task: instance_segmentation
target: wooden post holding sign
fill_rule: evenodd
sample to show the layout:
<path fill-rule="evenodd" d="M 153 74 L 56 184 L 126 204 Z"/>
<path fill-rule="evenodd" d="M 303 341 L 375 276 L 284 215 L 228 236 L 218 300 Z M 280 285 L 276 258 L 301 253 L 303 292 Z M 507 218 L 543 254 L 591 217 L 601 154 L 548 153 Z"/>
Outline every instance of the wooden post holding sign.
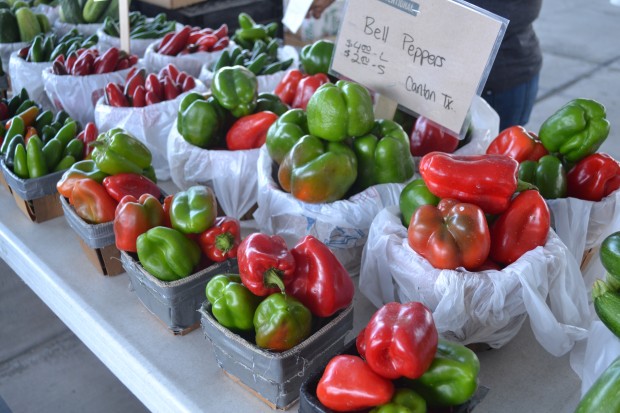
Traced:
<path fill-rule="evenodd" d="M 129 0 L 119 0 L 119 13 L 120 41 L 121 49 L 130 54 L 130 38 L 129 15 Z"/>
<path fill-rule="evenodd" d="M 330 70 L 338 76 L 351 79 L 380 94 L 381 99 L 392 99 L 406 110 L 426 117 L 454 133 L 464 135 L 465 121 L 473 98 L 481 92 L 508 24 L 507 20 L 464 2 L 448 0 L 347 0 Z"/>

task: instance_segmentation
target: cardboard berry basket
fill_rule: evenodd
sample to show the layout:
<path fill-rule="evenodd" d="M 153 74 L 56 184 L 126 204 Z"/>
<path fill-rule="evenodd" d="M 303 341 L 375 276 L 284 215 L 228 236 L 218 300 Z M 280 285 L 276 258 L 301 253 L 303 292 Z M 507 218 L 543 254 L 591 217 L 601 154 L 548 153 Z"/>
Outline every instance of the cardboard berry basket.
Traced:
<path fill-rule="evenodd" d="M 149 273 L 140 263 L 135 253 L 128 253 L 121 250 L 121 260 L 123 267 L 128 274 L 130 278 L 132 288 L 143 305 L 165 325 L 169 331 L 176 335 L 184 335 L 192 331 L 200 326 L 201 315 L 198 311 L 205 299 L 205 286 L 211 278 L 219 274 L 232 273 L 237 271 L 237 259 L 227 260 L 221 263 L 214 263 L 207 266 L 200 266 L 196 272 L 184 278 L 169 282 L 160 280 Z"/>
<path fill-rule="evenodd" d="M 26 179 L 20 178 L 11 171 L 2 159 L 1 164 L 2 174 L 19 209 L 33 222 L 40 223 L 59 216 L 63 214 L 63 210 L 59 201 L 56 186 L 64 171 L 55 172 L 38 178 Z"/>
<path fill-rule="evenodd" d="M 235 333 L 220 324 L 212 315 L 210 302 L 205 302 L 200 309 L 202 329 L 207 339 L 211 342 L 217 362 L 227 375 L 250 391 L 264 402 L 273 408 L 286 409 L 298 400 L 302 381 L 317 367 L 324 364 L 344 348 L 345 337 L 353 327 L 353 304 L 327 319 L 313 318 L 313 327 L 311 336 L 296 346 L 284 352 L 276 352 L 260 348 L 252 342 L 253 337 L 245 337 Z"/>
<path fill-rule="evenodd" d="M 359 286 L 362 293 L 377 307 L 392 301 L 402 302 L 419 301 L 431 309 L 439 334 L 450 340 L 465 344 L 484 343 L 498 349 L 515 337 L 528 315 L 536 340 L 550 353 L 558 357 L 571 350 L 576 341 L 585 338 L 590 319 L 586 289 L 577 261 L 553 230 L 549 231 L 546 244 L 524 253 L 518 260 L 502 269 L 473 272 L 460 268 L 456 270 L 438 270 L 409 246 L 406 227 L 402 224 L 399 210 L 397 206 L 383 209 L 372 223 L 362 258 Z"/>

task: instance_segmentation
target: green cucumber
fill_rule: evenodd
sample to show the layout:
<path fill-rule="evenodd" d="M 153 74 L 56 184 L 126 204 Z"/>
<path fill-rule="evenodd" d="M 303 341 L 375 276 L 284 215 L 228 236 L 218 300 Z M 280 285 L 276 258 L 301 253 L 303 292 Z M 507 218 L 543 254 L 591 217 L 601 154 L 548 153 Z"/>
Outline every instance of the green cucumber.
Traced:
<path fill-rule="evenodd" d="M 607 367 L 586 393 L 578 405 L 576 409 L 575 413 L 601 413 L 620 412 L 620 397 L 617 396 L 620 394 L 620 357 L 618 357 Z"/>
<path fill-rule="evenodd" d="M 593 284 L 592 291 L 592 295 L 595 311 L 601 321 L 613 334 L 620 338 L 620 294 L 614 292 L 608 284 L 604 281 L 599 279 Z"/>
<path fill-rule="evenodd" d="M 15 12 L 15 17 L 16 17 L 19 29 L 20 38 L 22 42 L 31 42 L 37 34 L 42 33 L 41 27 L 38 20 L 36 16 L 29 8 L 25 7 L 26 8 L 21 8 Z"/>

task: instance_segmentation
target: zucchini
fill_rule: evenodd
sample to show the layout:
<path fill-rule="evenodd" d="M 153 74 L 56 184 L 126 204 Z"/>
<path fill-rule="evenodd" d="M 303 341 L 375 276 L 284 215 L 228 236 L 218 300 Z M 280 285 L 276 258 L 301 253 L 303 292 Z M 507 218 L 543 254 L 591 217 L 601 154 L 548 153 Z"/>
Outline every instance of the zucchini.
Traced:
<path fill-rule="evenodd" d="M 620 294 L 612 290 L 610 286 L 604 281 L 599 279 L 594 284 L 592 288 L 592 295 L 595 312 L 606 327 L 615 335 L 620 338 Z"/>
<path fill-rule="evenodd" d="M 607 367 L 586 393 L 578 405 L 575 413 L 599 413 L 620 412 L 620 397 L 617 396 L 620 394 L 620 357 L 618 357 Z"/>
<path fill-rule="evenodd" d="M 60 9 L 62 13 L 61 19 L 65 22 L 75 24 L 84 23 L 82 16 L 82 9 L 78 1 L 79 0 L 60 0 Z"/>

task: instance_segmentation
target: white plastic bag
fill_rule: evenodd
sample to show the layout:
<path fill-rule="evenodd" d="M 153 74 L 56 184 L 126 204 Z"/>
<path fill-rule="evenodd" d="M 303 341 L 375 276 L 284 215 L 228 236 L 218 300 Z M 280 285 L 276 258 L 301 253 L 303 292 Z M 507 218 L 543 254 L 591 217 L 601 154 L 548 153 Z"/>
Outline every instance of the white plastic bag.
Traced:
<path fill-rule="evenodd" d="M 420 301 L 432 310 L 435 323 L 440 334 L 463 344 L 476 343 L 486 343 L 495 349 L 503 346 L 517 334 L 527 314 L 535 336 L 540 344 L 553 355 L 559 356 L 568 352 L 576 341 L 585 338 L 589 321 L 589 313 L 585 286 L 577 263 L 572 255 L 554 232 L 550 231 L 546 245 L 527 252 L 518 260 L 501 271 L 491 270 L 475 272 L 436 269 L 425 259 L 410 248 L 407 237 L 407 230 L 401 222 L 398 206 L 382 210 L 373 221 L 363 254 L 359 286 L 361 292 L 377 307 L 392 301 L 404 302 Z"/>
<path fill-rule="evenodd" d="M 11 54 L 25 47 L 30 43 L 27 42 L 17 42 L 13 43 L 0 43 L 0 58 L 2 62 L 2 68 L 4 72 L 9 73 L 9 63 Z"/>
<path fill-rule="evenodd" d="M 144 54 L 144 63 L 147 71 L 156 73 L 169 64 L 174 64 L 180 71 L 184 71 L 193 77 L 198 78 L 203 65 L 216 61 L 226 48 L 215 52 L 198 52 L 184 55 L 170 56 L 161 54 L 156 51 L 161 41 L 151 43 Z M 228 47 L 230 48 L 230 43 Z"/>
<path fill-rule="evenodd" d="M 278 60 L 283 61 L 292 58 L 293 62 L 290 67 L 285 70 L 268 75 L 261 75 L 257 76 L 258 88 L 258 93 L 272 93 L 277 86 L 288 71 L 288 70 L 297 68 L 299 64 L 299 57 L 295 48 L 289 45 L 286 45 L 278 49 Z M 214 73 L 208 69 L 209 63 L 202 66 L 200 71 L 199 78 L 207 87 L 210 87 Z"/>
<path fill-rule="evenodd" d="M 95 108 L 95 122 L 100 133 L 116 127 L 122 128 L 141 141 L 149 148 L 153 157 L 152 164 L 155 170 L 158 180 L 167 180 L 171 177 L 167 154 L 168 146 L 168 137 L 176 117 L 181 100 L 189 93 L 189 91 L 180 95 L 175 99 L 139 108 L 127 107 L 113 107 L 104 103 L 104 96 L 100 98 Z M 206 89 L 202 82 L 196 80 L 196 87 L 191 92 L 205 93 Z"/>
<path fill-rule="evenodd" d="M 605 238 L 611 234 L 620 230 L 620 189 L 598 202 L 587 201 L 574 198 L 566 198 L 546 200 L 552 214 L 555 231 L 579 263 L 587 252 L 591 255 L 589 261 L 583 263 L 581 268 L 588 291 L 597 278 L 603 278 L 605 271 L 600 260 L 598 249 Z"/>
<path fill-rule="evenodd" d="M 43 78 L 45 90 L 49 99 L 56 109 L 66 111 L 70 117 L 80 122 L 81 126 L 94 121 L 94 109 L 97 102 L 104 94 L 104 89 L 108 82 L 112 82 L 124 84 L 126 76 L 131 69 L 130 68 L 109 73 L 88 75 L 84 76 L 62 75 L 55 75 L 50 68 L 43 70 Z"/>
<path fill-rule="evenodd" d="M 42 71 L 52 66 L 52 62 L 39 62 L 41 63 L 28 62 L 18 56 L 17 51 L 12 53 L 9 62 L 9 75 L 11 79 L 12 87 L 14 91 L 19 91 L 24 87 L 28 92 L 30 99 L 40 104 L 43 110 L 53 109 L 53 105 L 45 92 Z"/>
<path fill-rule="evenodd" d="M 282 236 L 291 248 L 305 235 L 313 235 L 329 247 L 352 276 L 359 274 L 362 251 L 367 238 L 370 226 L 376 214 L 385 207 L 391 205 L 398 205 L 399 196 L 405 184 L 385 184 L 375 185 L 347 199 L 329 203 L 311 204 L 298 200 L 292 195 L 280 189 L 272 174 L 273 162 L 263 145 L 258 162 L 258 208 L 253 215 L 261 232 Z"/>
<path fill-rule="evenodd" d="M 40 4 L 30 9 L 34 12 L 32 13 L 43 14 L 47 17 L 50 24 L 53 28 L 54 23 L 58 20 L 59 16 L 59 12 L 60 6 L 53 7 L 45 4 Z"/>
<path fill-rule="evenodd" d="M 204 149 L 186 142 L 177 129 L 177 123 L 175 119 L 168 140 L 168 159 L 171 177 L 174 183 L 182 190 L 198 184 L 207 185 L 213 188 L 220 206 L 226 215 L 240 219 L 256 204 L 257 192 L 257 160 L 259 156 L 259 149 L 233 151 Z"/>
<path fill-rule="evenodd" d="M 52 28 L 53 32 L 56 33 L 59 38 L 70 32 L 73 28 L 77 28 L 78 32 L 85 37 L 87 37 L 97 33 L 97 30 L 102 27 L 102 23 L 91 23 L 79 24 L 67 23 L 58 19 L 53 23 Z"/>

